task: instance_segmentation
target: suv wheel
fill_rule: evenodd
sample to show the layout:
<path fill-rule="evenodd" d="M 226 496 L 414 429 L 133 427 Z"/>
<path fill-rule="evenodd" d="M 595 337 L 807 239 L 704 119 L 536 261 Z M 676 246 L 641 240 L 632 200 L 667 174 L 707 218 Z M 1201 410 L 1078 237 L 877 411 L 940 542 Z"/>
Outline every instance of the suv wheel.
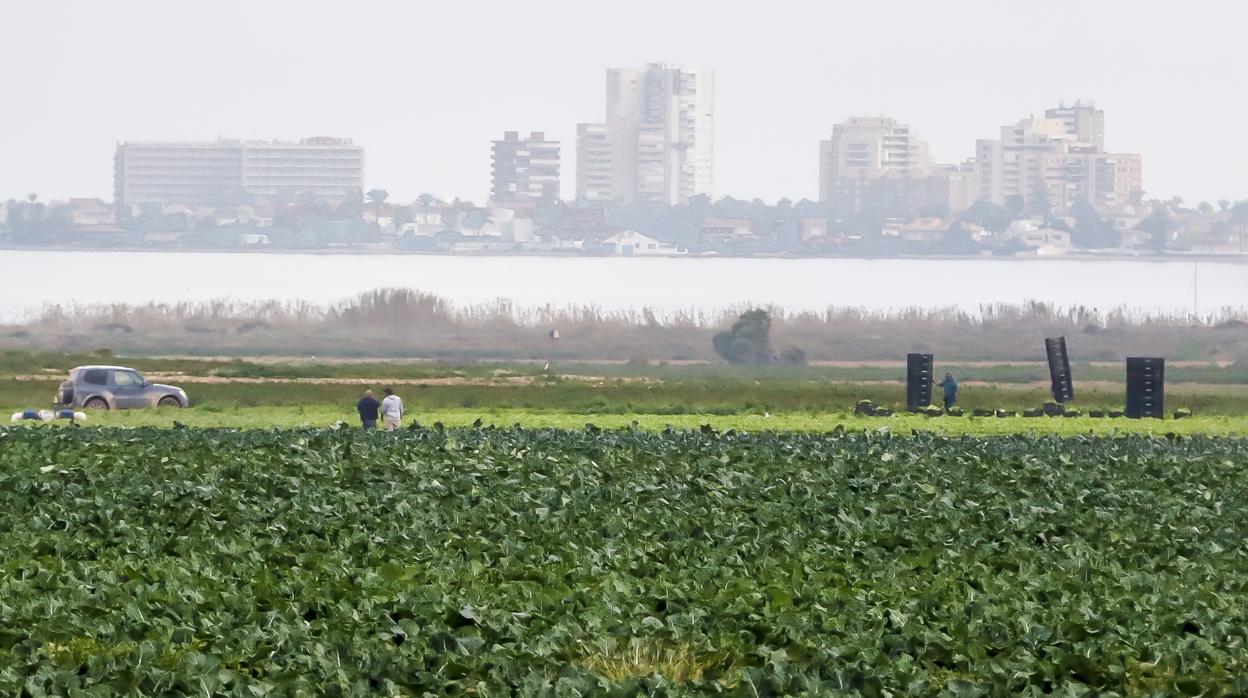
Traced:
<path fill-rule="evenodd" d="M 85 402 L 83 406 L 87 409 L 96 410 L 108 410 L 109 408 L 108 404 L 103 398 L 97 397 L 92 397 Z"/>
<path fill-rule="evenodd" d="M 167 407 L 179 408 L 182 406 L 180 401 L 175 396 L 163 396 L 158 402 L 159 407 Z"/>

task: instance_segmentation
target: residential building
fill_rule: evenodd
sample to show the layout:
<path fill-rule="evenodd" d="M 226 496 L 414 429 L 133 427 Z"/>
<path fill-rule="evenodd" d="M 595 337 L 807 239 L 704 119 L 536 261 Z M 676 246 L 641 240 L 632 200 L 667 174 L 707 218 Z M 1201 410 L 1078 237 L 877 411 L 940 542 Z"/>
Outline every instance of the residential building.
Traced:
<path fill-rule="evenodd" d="M 821 190 L 826 190 L 836 179 L 849 178 L 873 179 L 884 176 L 921 177 L 928 175 L 929 168 L 927 143 L 916 138 L 912 128 L 887 117 L 853 117 L 834 126 L 831 139 L 820 143 L 820 160 Z"/>
<path fill-rule="evenodd" d="M 543 132 L 534 132 L 523 140 L 516 131 L 507 131 L 502 140 L 492 141 L 492 177 L 491 200 L 496 203 L 511 206 L 530 207 L 540 203 L 552 203 L 559 200 L 560 168 L 560 142 L 546 140 Z"/>
<path fill-rule="evenodd" d="M 116 210 L 113 206 L 98 198 L 70 198 L 66 205 L 69 211 L 70 223 L 76 227 L 109 226 L 116 224 Z"/>
<path fill-rule="evenodd" d="M 662 256 L 682 254 L 687 254 L 688 250 L 684 246 L 662 241 L 634 230 L 625 230 L 605 238 L 600 244 L 600 248 L 607 253 L 626 256 Z"/>
<path fill-rule="evenodd" d="M 1044 118 L 1060 120 L 1064 125 L 1067 133 L 1075 143 L 1104 150 L 1104 112 L 1098 108 L 1091 102 L 1076 101 L 1074 105 L 1068 106 L 1063 104 L 1056 108 L 1046 109 Z"/>
<path fill-rule="evenodd" d="M 713 195 L 713 73 L 707 70 L 692 70 L 666 64 L 649 64 L 639 69 L 625 68 L 607 70 L 606 119 L 603 123 L 578 125 L 578 167 L 583 159 L 589 167 L 583 172 L 578 169 L 578 198 L 585 200 L 611 200 L 625 202 L 640 200 L 660 201 L 672 205 L 683 203 L 696 195 Z"/>
<path fill-rule="evenodd" d="M 1068 231 L 1045 227 L 1027 231 L 1018 236 L 1018 241 L 1028 248 L 1035 250 L 1036 254 L 1043 256 L 1061 254 L 1073 248 L 1071 236 Z"/>
<path fill-rule="evenodd" d="M 867 207 L 899 214 L 909 211 L 945 213 L 967 207 L 974 171 L 958 165 L 935 165 L 930 162 L 927 143 L 919 138 L 911 127 L 888 117 L 875 117 L 852 117 L 834 126 L 831 139 L 819 143 L 820 201 L 835 205 L 843 216 L 851 216 Z"/>
<path fill-rule="evenodd" d="M 613 200 L 614 193 L 613 182 L 611 141 L 605 124 L 591 124 L 583 123 L 577 125 L 577 180 L 576 191 L 578 199 L 587 202 L 608 202 Z"/>
<path fill-rule="evenodd" d="M 756 237 L 751 219 L 743 219 L 709 218 L 702 221 L 699 227 L 699 239 L 703 242 L 721 243 L 732 242 Z"/>
<path fill-rule="evenodd" d="M 116 205 L 157 204 L 173 201 L 208 206 L 239 202 L 239 198 L 312 195 L 335 204 L 360 195 L 363 191 L 364 149 L 347 139 L 316 137 L 293 142 L 273 141 L 246 141 L 222 139 L 212 142 L 130 142 L 118 144 L 115 156 L 115 201 Z"/>
<path fill-rule="evenodd" d="M 1003 205 L 1012 199 L 1020 199 L 1026 208 L 1066 211 L 1079 200 L 1086 200 L 1104 214 L 1120 212 L 1142 194 L 1141 159 L 1139 155 L 1108 153 L 1104 150 L 1104 114 L 1090 104 L 1078 103 L 1074 106 L 1047 110 L 1044 118 L 1030 117 L 1002 127 L 1000 140 L 977 140 L 975 162 L 977 184 L 975 198 Z"/>

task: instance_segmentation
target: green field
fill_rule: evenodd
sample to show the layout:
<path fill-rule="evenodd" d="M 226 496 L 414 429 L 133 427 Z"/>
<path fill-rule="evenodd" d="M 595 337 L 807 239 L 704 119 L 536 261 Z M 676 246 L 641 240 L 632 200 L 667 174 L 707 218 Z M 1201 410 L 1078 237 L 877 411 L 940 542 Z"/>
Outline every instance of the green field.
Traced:
<path fill-rule="evenodd" d="M 429 362 L 283 362 L 105 357 L 0 352 L 0 414 L 48 405 L 63 371 L 79 363 L 105 360 L 134 365 L 169 382 L 181 383 L 191 396 L 193 408 L 176 412 L 150 411 L 90 415 L 87 425 L 171 427 L 176 422 L 192 427 L 253 428 L 323 426 L 355 422 L 354 403 L 364 389 L 394 385 L 407 404 L 412 421 L 465 427 L 479 420 L 488 425 L 578 429 L 589 423 L 609 429 L 637 426 L 644 429 L 695 428 L 707 423 L 719 429 L 815 432 L 888 428 L 903 434 L 917 429 L 956 434 L 1046 433 L 1073 434 L 1168 433 L 1226 435 L 1248 435 L 1248 387 L 1241 382 L 1241 367 L 1206 365 L 1185 369 L 1202 383 L 1171 381 L 1167 388 L 1167 405 L 1192 409 L 1196 418 L 1181 420 L 962 418 L 901 415 L 870 420 L 852 415 L 853 405 L 862 398 L 903 410 L 904 385 L 882 380 L 899 372 L 898 367 L 876 366 L 764 368 L 702 365 L 665 366 L 573 364 L 548 373 L 528 364 L 447 365 Z M 1001 364 L 956 367 L 964 386 L 960 402 L 968 411 L 978 408 L 1018 411 L 1039 406 L 1049 397 L 1045 385 L 1035 380 L 1044 367 Z M 1121 409 L 1123 389 L 1107 380 L 1080 384 L 1075 409 Z M 1087 374 L 1110 371 L 1108 366 L 1086 366 Z"/>
<path fill-rule="evenodd" d="M 1248 690 L 1248 533 L 1247 440 L 1209 437 L 965 436 L 618 430 L 420 429 L 368 435 L 352 428 L 277 430 L 4 428 L 0 441 L 0 692 L 15 695 L 766 695 L 969 696 L 1003 695 L 1241 695 Z"/>
<path fill-rule="evenodd" d="M 1072 435 L 1170 434 L 1195 435 L 1248 436 L 1248 417 L 1200 416 L 1179 420 L 1140 420 L 1079 417 L 1006 418 L 986 417 L 931 417 L 901 413 L 890 417 L 862 417 L 843 411 L 832 413 L 809 412 L 766 414 L 598 414 L 501 408 L 479 409 L 450 408 L 411 412 L 408 425 L 467 427 L 479 421 L 484 426 L 506 427 L 518 425 L 531 428 L 581 429 L 591 424 L 602 429 L 639 429 L 658 432 L 667 428 L 694 429 L 707 425 L 719 430 L 821 433 L 835 431 L 871 431 L 886 430 L 901 434 L 921 431 L 957 435 L 1041 434 Z M 174 427 L 251 429 L 323 427 L 359 424 L 353 411 L 339 407 L 314 406 L 306 407 L 261 407 L 195 408 L 173 411 L 155 410 L 89 414 L 86 427 Z M 31 428 L 61 428 L 66 422 L 46 424 L 31 423 Z"/>

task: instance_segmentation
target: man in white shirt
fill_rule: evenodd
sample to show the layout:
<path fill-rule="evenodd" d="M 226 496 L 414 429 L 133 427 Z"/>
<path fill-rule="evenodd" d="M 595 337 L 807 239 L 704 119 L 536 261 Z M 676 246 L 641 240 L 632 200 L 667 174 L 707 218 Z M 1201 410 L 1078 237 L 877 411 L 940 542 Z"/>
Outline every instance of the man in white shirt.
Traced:
<path fill-rule="evenodd" d="M 395 431 L 401 426 L 401 422 L 404 411 L 403 403 L 400 397 L 394 394 L 393 389 L 387 387 L 384 391 L 385 396 L 381 402 L 381 413 L 386 431 Z"/>

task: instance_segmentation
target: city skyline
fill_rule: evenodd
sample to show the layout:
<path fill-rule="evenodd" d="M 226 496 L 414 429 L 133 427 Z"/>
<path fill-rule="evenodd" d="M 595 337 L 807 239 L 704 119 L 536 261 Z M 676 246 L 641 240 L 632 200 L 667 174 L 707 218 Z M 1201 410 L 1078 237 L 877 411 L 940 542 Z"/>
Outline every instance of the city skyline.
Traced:
<path fill-rule="evenodd" d="M 1239 166 L 1248 150 L 1248 135 L 1238 126 L 1232 20 L 1243 9 L 1196 1 L 1173 13 L 1113 1 L 1088 7 L 1062 0 L 1039 9 L 972 2 L 942 13 L 919 2 L 900 5 L 890 36 L 908 47 L 901 56 L 842 31 L 832 41 L 810 42 L 819 23 L 852 26 L 881 21 L 881 10 L 782 3 L 764 16 L 728 6 L 704 13 L 685 5 L 672 8 L 663 23 L 644 24 L 646 2 L 608 12 L 614 31 L 587 38 L 574 30 L 578 5 L 550 2 L 522 10 L 498 5 L 482 23 L 480 14 L 438 5 L 421 9 L 422 25 L 450 27 L 471 23 L 483 38 L 469 46 L 430 30 L 416 43 L 402 43 L 413 9 L 381 4 L 357 13 L 332 5 L 222 3 L 211 12 L 182 13 L 156 3 L 63 3 L 56 12 L 32 3 L 15 7 L 12 21 L 30 27 L 0 49 L 9 64 L 36 66 L 13 77 L 13 91 L 39 106 L 40 118 L 20 116 L 0 136 L 0 198 L 98 196 L 111 191 L 111 156 L 116 143 L 129 140 L 207 140 L 220 133 L 244 139 L 292 138 L 320 134 L 348 137 L 369 150 L 365 187 L 386 188 L 397 201 L 425 193 L 483 201 L 488 198 L 491 141 L 505 131 L 539 131 L 564 144 L 561 189 L 566 199 L 575 191 L 576 124 L 601 119 L 603 70 L 661 61 L 715 71 L 715 197 L 818 199 L 818 162 L 812 144 L 828 137 L 833 125 L 853 116 L 886 115 L 916 128 L 930 145 L 932 162 L 961 162 L 975 155 L 975 141 L 995 138 L 1001 127 L 1062 102 L 1089 99 L 1110 115 L 1106 151 L 1147 157 L 1146 190 L 1150 197 L 1182 196 L 1188 201 L 1242 198 L 1248 191 L 1248 174 Z M 1056 33 L 1089 49 L 1081 57 L 1031 54 Z M 249 60 L 202 60 L 228 34 Z M 534 48 L 530 36 L 544 12 L 555 20 L 550 44 Z M 1147 49 L 1144 28 L 1174 33 L 1164 52 Z M 1135 33 L 1107 33 L 1119 21 L 1132 23 Z M 758 41 L 758 50 L 738 51 L 745 40 Z M 72 58 L 91 54 L 90 65 Z"/>

